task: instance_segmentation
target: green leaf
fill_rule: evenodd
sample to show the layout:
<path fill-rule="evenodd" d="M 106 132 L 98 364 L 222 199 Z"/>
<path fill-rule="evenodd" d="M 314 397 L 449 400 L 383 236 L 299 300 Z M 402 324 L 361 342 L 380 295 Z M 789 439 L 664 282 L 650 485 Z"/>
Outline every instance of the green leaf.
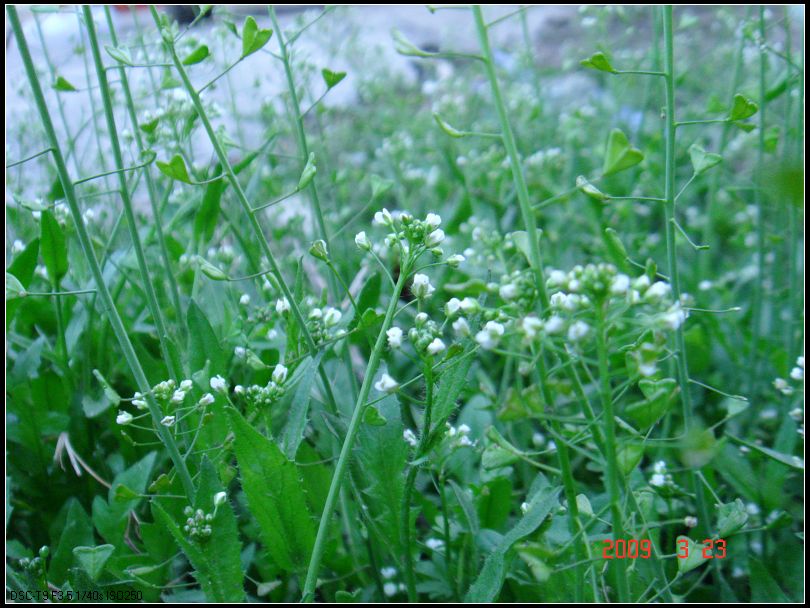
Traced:
<path fill-rule="evenodd" d="M 770 574 L 764 564 L 760 561 L 750 557 L 749 562 L 750 571 L 751 602 L 763 604 L 782 603 L 790 603 L 794 601 L 789 598 Z"/>
<path fill-rule="evenodd" d="M 617 450 L 617 462 L 620 469 L 625 476 L 630 474 L 636 468 L 643 457 L 644 453 L 644 445 L 626 444 Z"/>
<path fill-rule="evenodd" d="M 307 187 L 313 180 L 317 172 L 317 168 L 315 165 L 315 158 L 314 153 L 310 153 L 306 164 L 303 170 L 296 189 L 300 191 Z"/>
<path fill-rule="evenodd" d="M 40 239 L 36 238 L 29 242 L 21 252 L 14 257 L 10 265 L 8 266 L 7 271 L 16 277 L 26 289 L 32 282 L 36 268 L 39 251 Z"/>
<path fill-rule="evenodd" d="M 719 538 L 725 538 L 735 533 L 744 527 L 748 520 L 749 516 L 744 504 L 738 497 L 734 502 L 718 505 L 718 520 L 717 524 L 718 534 Z"/>
<path fill-rule="evenodd" d="M 152 134 L 156 129 L 160 121 L 160 117 L 158 116 L 147 122 L 139 124 L 139 128 L 146 134 Z"/>
<path fill-rule="evenodd" d="M 113 406 L 117 406 L 121 402 L 121 397 L 97 369 L 93 369 L 93 374 L 101 385 L 107 399 Z"/>
<path fill-rule="evenodd" d="M 581 65 L 587 68 L 593 69 L 610 73 L 617 73 L 604 53 L 598 52 L 585 59 L 580 61 Z"/>
<path fill-rule="evenodd" d="M 216 515 L 210 524 L 212 533 L 209 538 L 202 540 L 192 539 L 188 537 L 171 515 L 157 501 L 153 501 L 152 510 L 156 520 L 165 526 L 190 562 L 194 569 L 193 576 L 199 582 L 208 602 L 241 602 L 245 600 L 244 585 L 244 573 L 242 569 L 240 557 L 241 547 L 235 515 L 228 500 L 216 509 Z M 206 458 L 202 463 L 199 486 L 194 499 L 194 509 L 201 509 L 206 513 L 214 513 L 213 496 L 223 490 L 213 464 Z"/>
<path fill-rule="evenodd" d="M 469 134 L 458 130 L 445 121 L 441 117 L 437 112 L 433 112 L 433 118 L 444 133 L 454 138 L 462 138 Z"/>
<path fill-rule="evenodd" d="M 45 210 L 41 216 L 41 254 L 49 276 L 52 282 L 58 283 L 68 270 L 68 254 L 66 240 L 62 229 L 51 211 Z"/>
<path fill-rule="evenodd" d="M 628 405 L 625 409 L 625 415 L 637 424 L 638 428 L 647 429 L 663 417 L 671 408 L 674 404 L 674 399 L 679 391 L 676 379 L 667 378 L 659 380 L 652 380 L 646 379 L 639 381 L 639 386 L 646 399 Z"/>
<path fill-rule="evenodd" d="M 678 574 L 685 574 L 704 564 L 707 560 L 712 558 L 702 556 L 703 552 L 704 546 L 685 536 L 678 536 L 676 540 L 678 568 Z M 679 557 L 683 551 L 682 546 L 682 540 L 689 541 L 686 550 L 686 557 Z"/>
<path fill-rule="evenodd" d="M 693 169 L 695 175 L 701 175 L 710 169 L 721 163 L 723 159 L 719 154 L 708 152 L 696 144 L 694 144 L 688 148 Z"/>
<path fill-rule="evenodd" d="M 308 357 L 296 370 L 297 384 L 293 393 L 290 406 L 287 410 L 287 423 L 284 428 L 280 440 L 281 447 L 287 459 L 294 461 L 306 427 L 310 401 L 310 394 L 322 353 L 319 353 L 315 359 Z M 296 377 L 289 379 L 290 386 L 295 385 Z"/>
<path fill-rule="evenodd" d="M 614 174 L 629 168 L 641 162 L 644 158 L 643 152 L 631 146 L 625 134 L 620 129 L 613 129 L 609 135 L 603 169 L 603 175 L 606 176 Z"/>
<path fill-rule="evenodd" d="M 433 429 L 442 429 L 456 408 L 456 403 L 463 389 L 466 385 L 466 378 L 472 364 L 474 357 L 462 354 L 460 358 L 450 364 L 441 375 L 439 385 L 434 399 L 433 412 L 434 420 Z"/>
<path fill-rule="evenodd" d="M 378 199 L 390 190 L 393 186 L 393 181 L 385 179 L 373 173 L 370 178 L 372 191 L 372 202 Z"/>
<path fill-rule="evenodd" d="M 616 264 L 620 266 L 624 266 L 629 256 L 623 243 L 616 230 L 607 226 L 604 231 L 605 241 L 607 252 Z"/>
<path fill-rule="evenodd" d="M 229 408 L 227 412 L 235 440 L 234 445 L 242 483 L 250 511 L 259 527 L 269 554 L 279 567 L 286 571 L 295 572 L 303 571 L 307 566 L 314 542 L 315 530 L 303 491 L 301 479 L 295 464 L 287 459 L 276 444 L 264 437 L 247 422 L 237 410 Z"/>
<path fill-rule="evenodd" d="M 193 184 L 188 172 L 185 162 L 181 155 L 177 154 L 168 162 L 158 161 L 155 163 L 160 171 L 172 179 L 180 181 L 189 184 Z"/>
<path fill-rule="evenodd" d="M 210 56 L 210 51 L 207 45 L 203 44 L 195 48 L 182 62 L 182 64 L 187 66 L 196 64 L 201 62 Z"/>
<path fill-rule="evenodd" d="M 503 536 L 493 551 L 487 557 L 479 575 L 471 586 L 465 597 L 465 602 L 484 603 L 489 603 L 496 600 L 503 584 L 506 573 L 506 555 L 515 543 L 533 533 L 559 504 L 558 499 L 560 488 L 545 487 L 534 494 L 530 500 L 525 513 L 515 526 Z"/>
<path fill-rule="evenodd" d="M 64 525 L 56 549 L 53 553 L 48 568 L 49 580 L 64 582 L 67 576 L 68 570 L 72 565 L 74 558 L 73 549 L 78 546 L 92 546 L 95 542 L 93 535 L 93 526 L 89 518 L 79 502 L 74 498 L 70 498 L 64 509 L 65 514 Z"/>
<path fill-rule="evenodd" d="M 114 47 L 109 45 L 105 45 L 105 49 L 108 54 L 115 60 L 120 63 L 130 66 L 134 65 L 130 54 L 128 49 L 124 47 Z"/>
<path fill-rule="evenodd" d="M 189 305 L 187 313 L 187 321 L 189 333 L 189 345 L 188 350 L 190 371 L 195 372 L 204 368 L 207 360 L 211 362 L 209 371 L 212 376 L 225 373 L 225 366 L 224 355 L 220 343 L 207 318 L 196 302 L 192 299 Z"/>
<path fill-rule="evenodd" d="M 583 176 L 578 176 L 576 180 L 576 185 L 579 190 L 589 197 L 600 202 L 607 202 L 611 198 L 602 192 L 591 183 L 588 179 Z"/>
<path fill-rule="evenodd" d="M 58 76 L 53 84 L 53 88 L 58 91 L 63 92 L 77 92 L 78 90 L 75 86 L 62 76 Z"/>
<path fill-rule="evenodd" d="M 22 284 L 13 274 L 6 272 L 6 301 L 12 300 L 25 297 L 27 294 Z"/>
<path fill-rule="evenodd" d="M 241 57 L 244 58 L 261 49 L 270 39 L 273 33 L 271 29 L 259 29 L 255 20 L 252 16 L 248 16 L 245 20 L 242 30 L 242 53 Z"/>
<path fill-rule="evenodd" d="M 744 120 L 756 114 L 759 109 L 757 104 L 752 100 L 746 96 L 738 93 L 734 96 L 732 106 L 728 116 L 729 120 L 734 121 L 739 121 Z"/>
<path fill-rule="evenodd" d="M 327 68 L 323 68 L 321 72 L 324 81 L 328 89 L 332 88 L 342 81 L 346 77 L 347 73 L 345 72 L 335 72 Z"/>
<path fill-rule="evenodd" d="M 740 443 L 778 462 L 797 470 L 804 471 L 804 460 L 800 457 L 782 453 L 777 451 L 734 436 L 727 433 L 727 436 L 736 442 Z"/>
<path fill-rule="evenodd" d="M 93 547 L 81 546 L 73 548 L 73 553 L 80 566 L 84 569 L 93 581 L 96 581 L 104 569 L 107 562 L 115 550 L 114 546 L 109 544 L 105 544 Z"/>
<path fill-rule="evenodd" d="M 364 410 L 363 419 L 364 424 L 371 426 L 386 426 L 387 420 L 382 415 L 377 407 L 370 405 Z"/>

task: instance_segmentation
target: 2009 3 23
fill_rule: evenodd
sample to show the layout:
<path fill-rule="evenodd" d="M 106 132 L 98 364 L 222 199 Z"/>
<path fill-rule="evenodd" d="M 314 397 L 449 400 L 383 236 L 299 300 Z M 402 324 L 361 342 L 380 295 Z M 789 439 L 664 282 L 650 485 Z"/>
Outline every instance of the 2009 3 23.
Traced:
<path fill-rule="evenodd" d="M 648 539 L 603 539 L 602 555 L 603 559 L 647 559 L 652 557 L 652 542 Z M 726 541 L 722 539 L 704 539 L 701 546 L 702 557 L 706 559 L 722 559 L 726 557 Z M 677 542 L 678 546 L 677 557 L 683 559 L 688 558 L 690 549 L 688 539 L 680 538 Z"/>

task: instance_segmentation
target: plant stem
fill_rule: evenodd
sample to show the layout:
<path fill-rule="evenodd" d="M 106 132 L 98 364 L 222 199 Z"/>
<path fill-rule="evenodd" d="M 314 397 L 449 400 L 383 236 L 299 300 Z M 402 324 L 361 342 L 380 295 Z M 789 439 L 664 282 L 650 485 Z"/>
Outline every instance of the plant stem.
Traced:
<path fill-rule="evenodd" d="M 625 535 L 621 502 L 620 479 L 620 473 L 617 460 L 616 447 L 614 414 L 608 363 L 607 332 L 604 303 L 597 303 L 597 349 L 599 364 L 599 391 L 602 407 L 603 426 L 606 463 L 606 478 L 612 517 L 612 533 L 614 540 L 625 539 Z M 625 560 L 619 559 L 614 561 L 613 568 L 619 601 L 623 603 L 629 601 L 629 587 L 627 577 Z"/>
<path fill-rule="evenodd" d="M 395 286 L 378 336 L 368 362 L 363 381 L 337 462 L 321 517 L 303 589 L 302 602 L 313 602 L 320 564 L 325 546 L 330 522 L 342 481 L 364 413 L 367 399 L 382 356 L 387 336 L 386 332 L 391 326 L 400 296 L 409 272 L 409 262 L 405 263 Z"/>
<path fill-rule="evenodd" d="M 82 8 L 90 46 L 99 83 L 100 94 L 107 124 L 114 164 L 118 173 L 120 193 L 132 242 L 143 284 L 144 290 L 150 311 L 156 325 L 161 352 L 170 375 L 174 380 L 178 380 L 168 345 L 168 334 L 161 310 L 159 306 L 138 231 L 137 223 L 124 171 L 124 165 L 113 110 L 107 75 L 102 61 L 93 18 L 90 6 L 84 4 Z"/>
<path fill-rule="evenodd" d="M 98 291 L 114 332 L 139 389 L 144 395 L 155 427 L 173 462 L 186 494 L 190 500 L 194 495 L 194 487 L 185 462 L 181 456 L 174 438 L 168 429 L 160 423 L 162 414 L 158 405 L 151 394 L 151 389 L 122 321 L 116 309 L 97 260 L 81 214 L 73 186 L 45 100 L 16 9 L 12 4 L 6 7 L 19 49 L 43 127 L 52 149 L 55 166 L 74 220 L 80 245 L 94 278 Z"/>

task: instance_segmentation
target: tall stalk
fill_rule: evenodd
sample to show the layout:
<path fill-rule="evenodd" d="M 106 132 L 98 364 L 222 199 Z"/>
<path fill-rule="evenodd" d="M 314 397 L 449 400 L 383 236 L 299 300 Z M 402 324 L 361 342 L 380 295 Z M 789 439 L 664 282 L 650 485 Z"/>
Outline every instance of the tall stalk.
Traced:
<path fill-rule="evenodd" d="M 169 429 L 161 424 L 162 413 L 151 392 L 151 388 L 106 284 L 81 214 L 72 181 L 70 177 L 42 90 L 39 80 L 17 12 L 16 7 L 10 4 L 7 8 L 9 18 L 31 88 L 36 106 L 53 155 L 54 163 L 74 221 L 80 246 L 89 266 L 104 308 L 123 353 L 125 359 L 132 372 L 139 390 L 145 397 L 149 411 L 159 437 L 167 450 L 183 486 L 186 495 L 190 500 L 194 495 L 194 486 L 186 464 Z"/>
<path fill-rule="evenodd" d="M 84 5 L 82 9 L 90 46 L 99 83 L 99 89 L 109 134 L 114 165 L 119 181 L 119 191 L 124 209 L 131 238 L 149 309 L 155 323 L 162 355 L 170 375 L 174 380 L 178 379 L 168 342 L 168 333 L 156 295 L 138 231 L 137 223 L 129 191 L 113 109 L 107 74 L 102 60 L 90 5 Z"/>
<path fill-rule="evenodd" d="M 332 478 L 319 525 L 303 589 L 302 602 L 313 602 L 317 578 L 331 520 L 342 482 L 366 407 L 366 402 L 384 350 L 387 331 L 391 326 L 401 293 L 410 270 L 410 265 L 407 261 L 402 268 L 386 311 L 382 326 L 371 353 L 360 390 Z"/>
<path fill-rule="evenodd" d="M 531 267 L 534 273 L 542 311 L 550 306 L 546 286 L 535 215 L 531 205 L 522 165 L 498 81 L 490 46 L 487 28 L 480 5 L 474 5 L 472 9 L 483 59 L 499 120 L 502 138 L 510 163 L 519 205 L 529 244 Z M 561 440 L 557 450 L 567 504 L 570 530 L 573 536 L 580 529 L 578 508 L 576 502 L 576 493 L 568 448 Z M 542 353 L 537 359 L 537 369 L 544 399 L 550 408 L 553 403 L 553 397 L 547 383 L 545 363 Z M 551 420 L 551 426 L 559 438 L 563 437 L 558 420 Z M 577 562 L 582 561 L 584 554 L 582 543 L 576 543 Z M 577 564 L 575 571 L 577 578 L 581 578 L 581 567 Z M 575 586 L 578 601 L 582 590 L 580 586 Z M 628 595 L 619 593 L 622 601 L 626 601 Z M 622 564 L 619 568 L 622 572 L 621 578 L 625 580 Z M 626 589 L 626 585 L 619 585 L 620 590 Z"/>

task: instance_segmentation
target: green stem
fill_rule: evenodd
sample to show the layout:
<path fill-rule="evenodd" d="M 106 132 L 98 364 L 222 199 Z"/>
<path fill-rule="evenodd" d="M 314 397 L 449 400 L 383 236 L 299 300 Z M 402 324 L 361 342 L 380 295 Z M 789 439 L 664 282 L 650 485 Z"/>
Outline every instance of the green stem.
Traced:
<path fill-rule="evenodd" d="M 330 521 L 333 515 L 335 504 L 362 419 L 367 399 L 385 347 L 386 332 L 391 326 L 399 299 L 409 273 L 409 263 L 406 262 L 401 272 L 391 297 L 381 329 L 371 353 L 362 384 L 332 478 L 316 536 L 303 590 L 302 601 L 307 602 L 313 601 L 321 561 L 327 538 Z"/>
<path fill-rule="evenodd" d="M 178 380 L 168 345 L 168 332 L 157 299 L 138 231 L 137 223 L 126 178 L 123 172 L 124 166 L 114 115 L 110 90 L 101 56 L 91 9 L 87 4 L 82 9 L 90 46 L 99 82 L 100 92 L 109 134 L 112 154 L 119 181 L 120 192 L 129 230 L 150 312 L 155 322 L 162 355 L 171 378 Z"/>
<path fill-rule="evenodd" d="M 151 395 L 151 389 L 107 286 L 95 255 L 89 235 L 83 221 L 75 193 L 44 97 L 16 9 L 13 5 L 8 5 L 7 10 L 14 33 L 45 133 L 53 150 L 54 163 L 76 226 L 77 234 L 81 248 L 93 275 L 98 291 L 114 332 L 139 389 L 146 397 L 147 405 L 158 434 L 166 448 L 174 464 L 186 494 L 190 498 L 194 496 L 194 486 L 184 460 L 181 456 L 174 438 L 168 429 L 160 423 L 162 413 L 158 404 Z"/>

